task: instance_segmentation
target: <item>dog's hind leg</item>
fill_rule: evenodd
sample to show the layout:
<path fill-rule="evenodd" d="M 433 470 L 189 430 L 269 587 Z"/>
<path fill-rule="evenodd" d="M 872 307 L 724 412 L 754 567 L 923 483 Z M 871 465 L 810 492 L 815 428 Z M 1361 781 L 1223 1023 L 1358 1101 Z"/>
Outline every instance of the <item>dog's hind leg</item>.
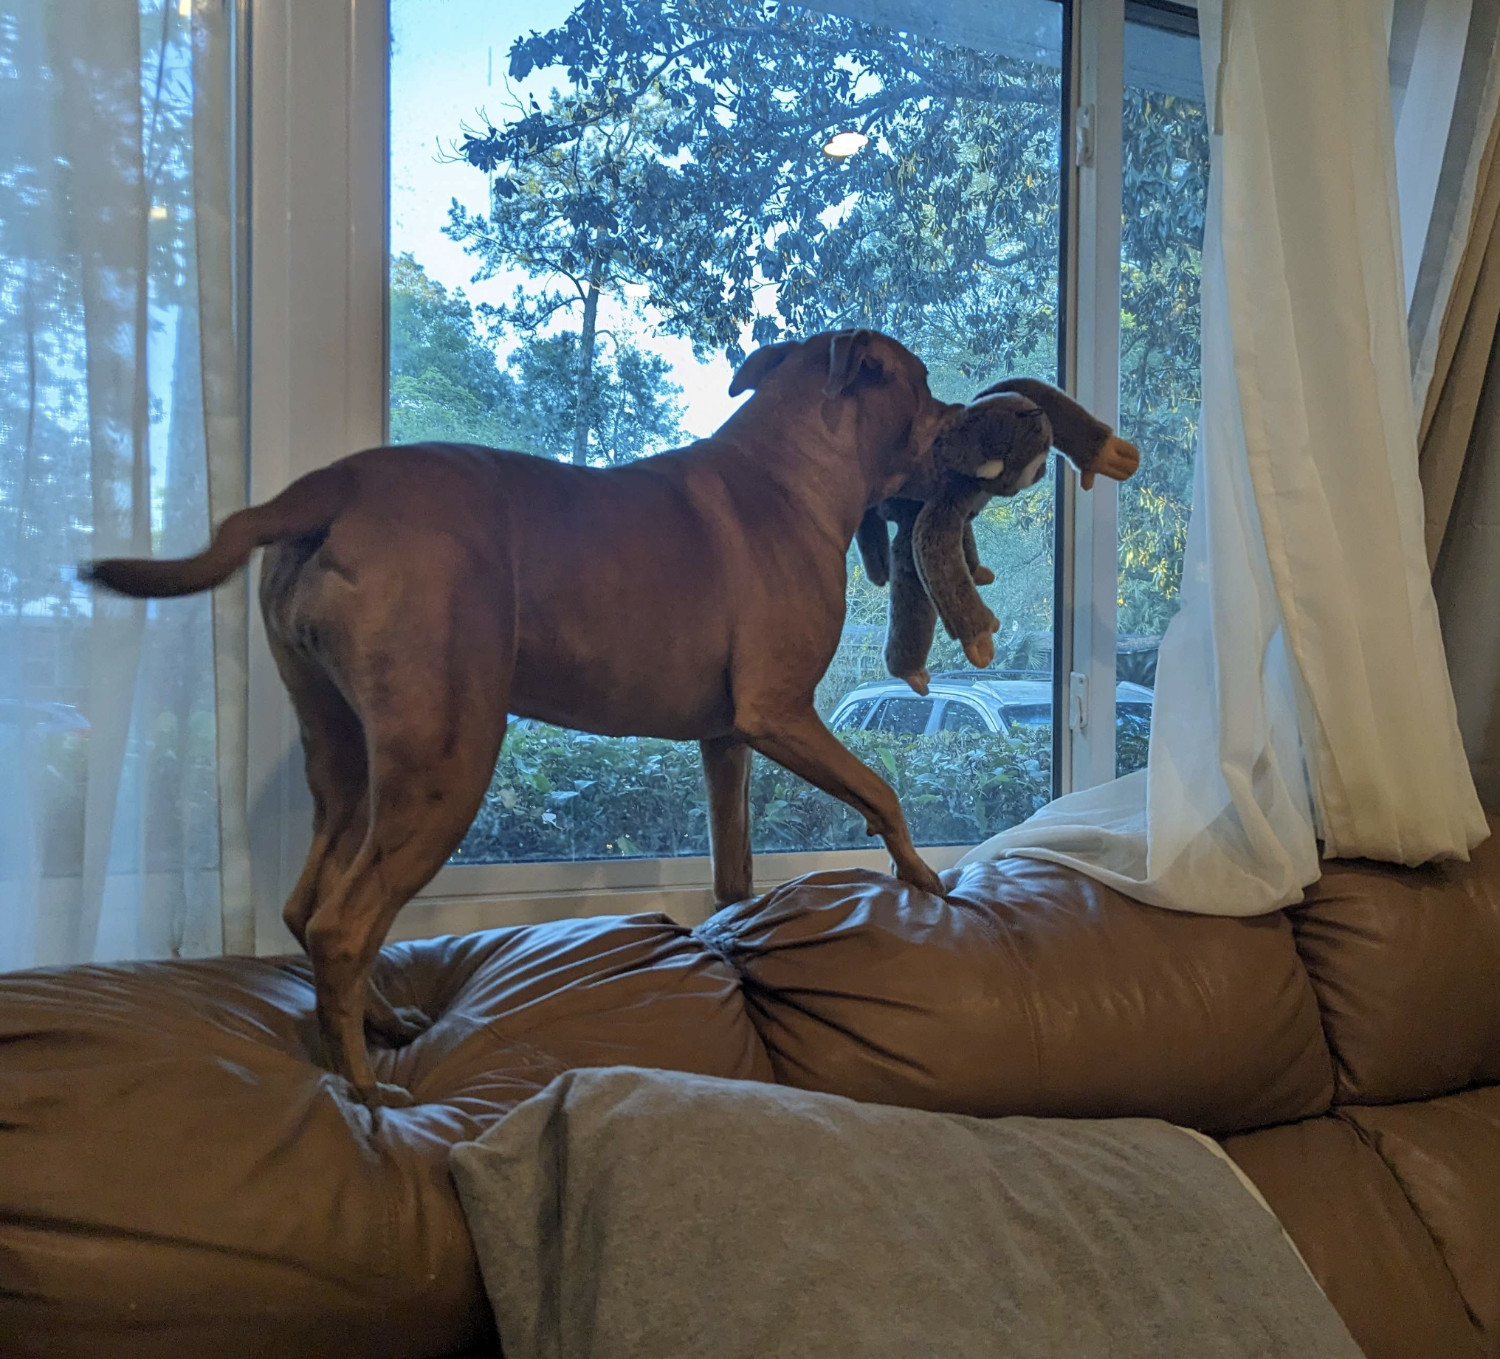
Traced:
<path fill-rule="evenodd" d="M 715 905 L 723 906 L 748 898 L 753 892 L 753 875 L 749 807 L 749 787 L 752 753 L 748 745 L 734 736 L 700 741 L 710 813 L 710 835 Z"/>
<path fill-rule="evenodd" d="M 313 836 L 304 867 L 284 906 L 283 921 L 305 951 L 306 929 L 321 892 L 326 892 L 339 872 L 348 868 L 367 830 L 368 796 L 365 735 L 358 717 L 330 678 L 317 663 L 293 651 L 271 638 L 271 650 L 297 715 L 304 754 L 305 774 L 313 802 Z"/>
<path fill-rule="evenodd" d="M 306 778 L 313 800 L 313 835 L 303 870 L 283 909 L 283 920 L 302 948 L 307 950 L 307 925 L 320 900 L 329 896 L 352 864 L 368 833 L 370 792 L 367 775 L 365 735 L 360 721 L 336 688 L 320 670 L 287 687 L 294 694 L 301 729 Z M 393 1047 L 411 1039 L 430 1022 L 419 1012 L 394 1004 L 372 980 L 366 1000 L 365 1028 Z"/>
<path fill-rule="evenodd" d="M 307 924 L 321 898 L 327 897 L 354 860 L 368 832 L 370 795 L 365 734 L 359 718 L 321 667 L 299 655 L 278 655 L 279 668 L 297 711 L 304 753 L 305 775 L 313 801 L 313 835 L 303 870 L 283 909 L 283 921 L 305 951 Z M 429 1022 L 422 1014 L 393 1004 L 372 981 L 366 1003 L 366 1028 L 394 1046 L 415 1036 Z"/>
<path fill-rule="evenodd" d="M 846 803 L 865 818 L 869 833 L 881 835 L 902 881 L 941 897 L 945 892 L 939 877 L 916 855 L 898 799 L 889 785 L 845 748 L 810 707 L 802 714 L 762 724 L 748 737 L 751 747 Z"/>
<path fill-rule="evenodd" d="M 342 662 L 365 731 L 369 777 L 369 817 L 365 837 L 347 868 L 318 900 L 307 928 L 307 948 L 313 962 L 320 1025 L 333 1069 L 348 1078 L 366 1104 L 408 1102 L 406 1092 L 378 1085 L 365 1041 L 365 1016 L 371 969 L 397 912 L 442 866 L 463 837 L 483 799 L 505 731 L 510 663 L 497 646 L 484 647 L 477 630 L 457 646 L 453 635 L 424 636 L 418 620 L 406 616 L 400 628 L 381 629 L 386 638 Z M 457 628 L 457 620 L 444 618 L 444 626 Z"/>

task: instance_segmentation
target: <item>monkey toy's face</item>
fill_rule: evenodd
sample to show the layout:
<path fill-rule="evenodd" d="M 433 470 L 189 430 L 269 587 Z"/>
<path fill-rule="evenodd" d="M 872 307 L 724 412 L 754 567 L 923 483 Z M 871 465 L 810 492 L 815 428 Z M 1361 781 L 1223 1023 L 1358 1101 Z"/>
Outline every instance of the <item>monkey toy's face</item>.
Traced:
<path fill-rule="evenodd" d="M 1033 402 L 1013 392 L 982 397 L 962 409 L 933 443 L 933 460 L 936 470 L 957 473 L 983 483 L 992 494 L 1009 497 L 1037 483 L 1045 474 L 1053 433 L 1046 414 Z"/>

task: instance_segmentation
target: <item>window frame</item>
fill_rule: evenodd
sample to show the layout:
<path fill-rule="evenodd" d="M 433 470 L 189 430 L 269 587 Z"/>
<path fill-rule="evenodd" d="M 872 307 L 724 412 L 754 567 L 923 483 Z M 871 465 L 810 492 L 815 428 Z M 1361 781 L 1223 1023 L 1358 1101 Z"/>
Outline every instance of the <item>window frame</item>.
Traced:
<path fill-rule="evenodd" d="M 1113 427 L 1118 424 L 1125 0 L 1073 0 L 1068 29 L 1068 78 L 1064 80 L 1065 229 L 1060 383 L 1098 418 Z M 1102 479 L 1084 496 L 1075 469 L 1058 460 L 1054 610 L 1054 796 L 1113 780 L 1115 757 L 1114 687 L 1118 556 L 1118 486 Z"/>
<path fill-rule="evenodd" d="M 303 474 L 385 438 L 387 425 L 389 16 L 387 0 L 348 0 L 342 5 L 305 5 L 292 0 L 237 0 L 239 51 L 248 58 L 241 108 L 247 282 L 244 324 L 250 494 L 263 501 Z M 1115 424 L 1118 409 L 1121 144 L 1125 0 L 1060 0 L 1064 26 L 1059 381 L 1102 419 Z M 1107 480 L 1080 497 L 1076 472 L 1059 463 L 1054 671 L 1054 795 L 1114 778 L 1116 487 Z M 710 860 L 686 858 L 448 866 L 401 912 L 392 939 L 636 908 L 665 910 L 687 922 L 712 910 Z M 302 775 L 295 717 L 265 645 L 259 611 L 250 609 L 248 792 L 258 952 L 278 952 L 296 947 L 279 916 L 300 871 L 308 842 L 312 808 Z M 889 868 L 884 849 L 755 855 L 757 889 L 824 867 Z M 950 867 L 966 846 L 922 848 L 934 868 Z M 1079 129 L 1092 127 L 1092 157 L 1077 155 Z"/>

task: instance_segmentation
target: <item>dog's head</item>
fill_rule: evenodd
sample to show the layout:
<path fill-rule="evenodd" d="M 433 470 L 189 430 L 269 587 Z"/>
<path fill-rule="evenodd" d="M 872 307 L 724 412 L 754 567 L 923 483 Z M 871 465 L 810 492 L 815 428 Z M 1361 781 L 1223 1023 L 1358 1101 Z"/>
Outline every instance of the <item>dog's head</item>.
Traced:
<path fill-rule="evenodd" d="M 930 392 L 926 366 L 900 342 L 873 330 L 859 329 L 818 334 L 802 342 L 791 341 L 765 347 L 751 354 L 733 377 L 729 395 L 785 383 L 789 392 L 799 383 L 818 393 L 823 428 L 831 435 L 846 434 L 854 442 L 869 485 L 870 505 L 895 493 L 930 453 L 934 440 L 964 407 L 937 401 Z"/>

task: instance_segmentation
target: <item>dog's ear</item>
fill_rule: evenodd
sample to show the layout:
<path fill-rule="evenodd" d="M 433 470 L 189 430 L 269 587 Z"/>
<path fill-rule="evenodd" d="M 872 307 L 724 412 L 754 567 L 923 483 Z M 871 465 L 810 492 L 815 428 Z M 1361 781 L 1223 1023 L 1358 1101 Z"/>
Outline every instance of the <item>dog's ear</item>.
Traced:
<path fill-rule="evenodd" d="M 849 392 L 862 381 L 884 378 L 885 367 L 877 346 L 878 336 L 870 329 L 837 332 L 830 337 L 829 369 L 824 394 L 827 399 L 833 400 Z"/>
<path fill-rule="evenodd" d="M 797 345 L 796 341 L 787 341 L 760 348 L 748 356 L 736 372 L 728 390 L 728 396 L 735 397 L 747 390 L 757 388 L 767 375 L 782 363 Z"/>

